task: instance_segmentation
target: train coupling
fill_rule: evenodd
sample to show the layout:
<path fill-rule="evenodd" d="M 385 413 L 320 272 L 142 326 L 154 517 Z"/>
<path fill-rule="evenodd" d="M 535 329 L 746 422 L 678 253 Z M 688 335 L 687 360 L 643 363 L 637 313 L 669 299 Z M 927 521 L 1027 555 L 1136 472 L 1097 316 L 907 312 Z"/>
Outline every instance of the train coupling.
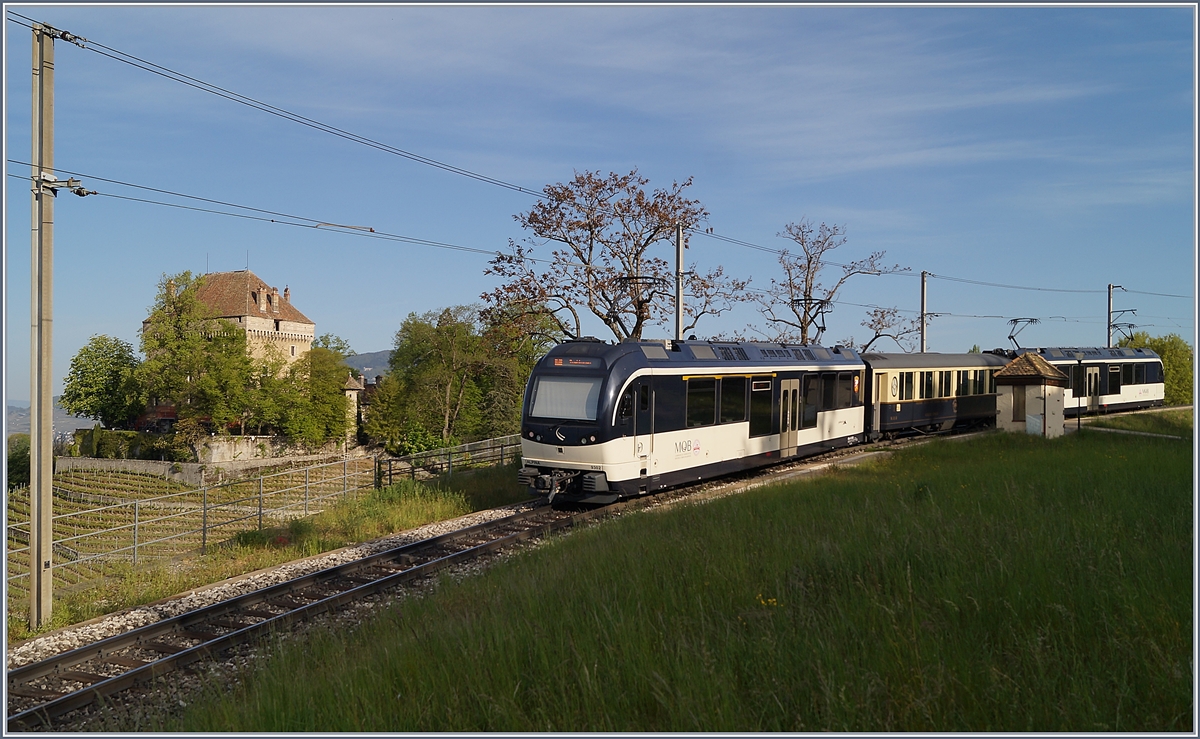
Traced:
<path fill-rule="evenodd" d="M 518 481 L 529 486 L 536 493 L 552 496 L 557 493 L 562 492 L 572 480 L 580 474 L 578 471 L 554 470 L 547 474 L 541 474 L 537 468 L 522 468 L 518 473 Z"/>

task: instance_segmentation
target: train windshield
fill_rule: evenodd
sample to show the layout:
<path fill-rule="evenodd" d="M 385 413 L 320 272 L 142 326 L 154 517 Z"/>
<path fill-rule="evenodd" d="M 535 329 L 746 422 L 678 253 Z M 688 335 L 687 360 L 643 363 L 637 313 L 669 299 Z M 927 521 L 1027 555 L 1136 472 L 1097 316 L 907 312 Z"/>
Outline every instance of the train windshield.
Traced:
<path fill-rule="evenodd" d="M 543 376 L 537 378 L 532 397 L 530 416 L 546 418 L 595 421 L 597 417 L 602 377 L 581 377 Z"/>

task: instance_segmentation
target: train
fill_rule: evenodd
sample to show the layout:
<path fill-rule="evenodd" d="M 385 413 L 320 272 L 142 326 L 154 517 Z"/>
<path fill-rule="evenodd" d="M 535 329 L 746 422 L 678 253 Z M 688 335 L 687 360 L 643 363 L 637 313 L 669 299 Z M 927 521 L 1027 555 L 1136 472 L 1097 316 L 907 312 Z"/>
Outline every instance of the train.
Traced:
<path fill-rule="evenodd" d="M 993 425 L 996 419 L 996 372 L 1021 352 L 1033 351 L 1071 377 L 1064 408 L 1070 414 L 1162 405 L 1164 387 L 1161 360 L 1149 349 L 1077 348 L 1002 350 L 956 354 L 859 353 L 850 347 L 751 342 L 644 340 L 609 343 L 587 337 L 558 344 L 533 369 L 523 397 L 521 432 L 523 462 L 517 477 L 533 495 L 555 502 L 601 504 L 840 448 L 908 434 L 932 434 Z"/>

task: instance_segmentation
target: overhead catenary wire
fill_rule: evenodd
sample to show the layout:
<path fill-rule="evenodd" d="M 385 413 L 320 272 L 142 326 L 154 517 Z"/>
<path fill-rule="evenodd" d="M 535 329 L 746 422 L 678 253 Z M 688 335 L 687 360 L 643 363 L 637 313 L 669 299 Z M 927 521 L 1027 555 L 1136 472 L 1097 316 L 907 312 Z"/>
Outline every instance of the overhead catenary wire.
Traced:
<path fill-rule="evenodd" d="M 545 193 L 431 158 L 342 129 L 202 80 L 98 42 L 70 34 L 70 40 L 80 48 L 225 99 L 350 141 L 446 171 L 541 199 Z M 1100 294 L 1106 290 L 1077 289 L 1014 285 L 969 279 L 926 272 L 929 278 L 1004 289 L 1057 293 Z M 688 233 L 772 254 L 781 255 L 786 251 L 718 234 L 709 229 L 689 228 Z M 30 28 L 39 21 L 8 9 L 10 22 Z M 1131 290 L 1125 292 L 1162 297 L 1190 299 L 1194 296 Z M 874 274 L 914 277 L 918 275 L 906 269 L 895 271 L 882 271 Z M 257 209 L 201 198 L 195 199 L 251 210 Z M 826 260 L 829 266 L 846 268 L 850 265 Z M 443 245 L 448 248 L 471 251 L 471 247 Z M 158 190 L 166 194 L 189 197 L 168 191 Z M 527 257 L 531 262 L 547 261 Z M 28 22 L 15 21 L 14 16 Z M 475 250 L 490 254 L 497 252 Z"/>

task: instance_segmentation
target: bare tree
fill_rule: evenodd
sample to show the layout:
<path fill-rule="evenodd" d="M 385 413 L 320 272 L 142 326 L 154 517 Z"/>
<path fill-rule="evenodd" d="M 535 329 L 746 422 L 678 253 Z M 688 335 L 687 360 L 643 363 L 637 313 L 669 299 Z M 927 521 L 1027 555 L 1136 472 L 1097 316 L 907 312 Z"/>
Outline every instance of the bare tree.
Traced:
<path fill-rule="evenodd" d="M 617 340 L 640 338 L 648 325 L 661 325 L 669 319 L 674 306 L 674 270 L 667 260 L 649 254 L 650 247 L 660 242 L 671 243 L 677 223 L 687 232 L 709 215 L 699 202 L 683 196 L 692 179 L 647 193 L 648 181 L 634 170 L 625 175 L 577 172 L 571 181 L 544 187 L 544 199 L 528 211 L 513 218 L 534 236 L 523 243 L 509 240 L 509 253 L 498 254 L 484 273 L 499 276 L 504 284 L 481 296 L 485 303 L 484 318 L 515 313 L 548 317 L 568 339 L 582 335 L 583 317 L 590 312 L 607 326 Z M 688 331 L 705 315 L 719 315 L 740 299 L 747 282 L 728 278 L 720 266 L 704 275 L 687 274 L 686 283 L 692 299 L 684 303 L 691 321 Z M 533 258 L 534 247 L 548 241 L 556 245 L 546 261 Z"/>
<path fill-rule="evenodd" d="M 919 318 L 904 319 L 900 317 L 898 309 L 893 307 L 874 307 L 868 315 L 860 324 L 872 332 L 872 336 L 862 345 L 857 344 L 853 336 L 843 339 L 841 343 L 862 353 L 869 351 L 876 341 L 890 337 L 905 352 L 911 352 L 917 349 L 913 339 L 920 335 L 920 323 Z"/>
<path fill-rule="evenodd" d="M 845 227 L 822 222 L 815 228 L 812 221 L 806 218 L 797 223 L 789 223 L 779 236 L 791 239 L 800 250 L 797 254 L 786 248 L 779 256 L 784 280 L 772 279 L 770 287 L 757 297 L 761 312 L 775 333 L 773 340 L 782 341 L 817 342 L 825 329 L 824 316 L 831 311 L 836 295 L 847 280 L 856 275 L 867 274 L 875 275 L 909 271 L 897 265 L 887 266 L 883 264 L 885 251 L 874 252 L 864 259 L 836 265 L 828 260 L 828 253 L 846 244 Z M 822 283 L 821 275 L 827 265 L 841 268 L 836 280 L 829 284 Z"/>

